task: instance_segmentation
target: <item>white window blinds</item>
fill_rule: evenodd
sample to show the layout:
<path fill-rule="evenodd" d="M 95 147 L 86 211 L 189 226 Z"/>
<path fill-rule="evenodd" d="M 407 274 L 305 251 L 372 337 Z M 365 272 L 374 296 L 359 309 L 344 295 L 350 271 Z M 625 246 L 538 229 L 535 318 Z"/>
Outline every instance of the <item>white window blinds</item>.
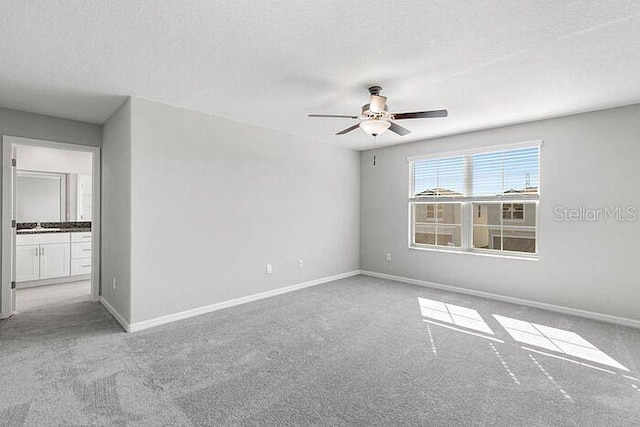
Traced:
<path fill-rule="evenodd" d="M 458 156 L 435 158 L 412 162 L 412 197 L 452 197 L 464 195 L 465 179 L 465 156 Z"/>
<path fill-rule="evenodd" d="M 411 179 L 410 198 L 433 197 L 459 197 L 463 196 L 475 198 L 497 197 L 520 198 L 536 198 L 539 193 L 539 144 L 535 145 L 508 149 L 498 149 L 490 151 L 471 152 L 454 155 L 445 154 L 441 157 L 431 157 L 423 159 L 410 160 Z"/>
<path fill-rule="evenodd" d="M 520 196 L 535 195 L 539 194 L 539 147 L 531 147 L 474 154 L 471 159 L 472 163 L 472 186 L 473 192 L 470 196 L 478 197 L 489 196 L 507 196 L 516 198 Z"/>

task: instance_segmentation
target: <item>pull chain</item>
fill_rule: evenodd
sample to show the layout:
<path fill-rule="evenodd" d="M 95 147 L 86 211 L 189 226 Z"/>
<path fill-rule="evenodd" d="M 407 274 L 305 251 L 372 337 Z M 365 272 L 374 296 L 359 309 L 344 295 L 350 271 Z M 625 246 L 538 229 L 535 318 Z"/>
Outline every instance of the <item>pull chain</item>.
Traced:
<path fill-rule="evenodd" d="M 377 148 L 376 145 L 376 136 L 378 136 L 374 134 L 373 137 L 374 152 L 373 155 L 373 164 L 375 167 L 376 163 Z"/>

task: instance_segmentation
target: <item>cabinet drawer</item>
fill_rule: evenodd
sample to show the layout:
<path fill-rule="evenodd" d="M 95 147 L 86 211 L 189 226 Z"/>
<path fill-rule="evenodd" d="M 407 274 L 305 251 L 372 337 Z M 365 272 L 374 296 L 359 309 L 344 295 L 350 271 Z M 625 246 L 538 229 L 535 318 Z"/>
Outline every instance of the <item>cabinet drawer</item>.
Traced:
<path fill-rule="evenodd" d="M 73 242 L 71 245 L 71 258 L 76 259 L 91 258 L 91 242 Z"/>
<path fill-rule="evenodd" d="M 86 259 L 71 259 L 71 275 L 83 275 L 91 273 L 91 258 Z"/>
<path fill-rule="evenodd" d="M 74 232 L 69 234 L 71 234 L 71 242 L 82 242 L 91 241 L 92 236 L 91 232 Z"/>
<path fill-rule="evenodd" d="M 16 235 L 16 246 L 36 244 L 70 243 L 70 233 L 41 233 L 39 234 L 34 234 Z"/>

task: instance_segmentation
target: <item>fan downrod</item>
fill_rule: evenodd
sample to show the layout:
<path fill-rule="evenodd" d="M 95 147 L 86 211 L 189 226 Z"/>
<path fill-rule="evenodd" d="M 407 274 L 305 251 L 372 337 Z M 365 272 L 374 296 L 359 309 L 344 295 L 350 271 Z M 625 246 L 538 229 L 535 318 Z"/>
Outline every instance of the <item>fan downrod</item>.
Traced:
<path fill-rule="evenodd" d="M 382 87 L 378 86 L 372 86 L 368 88 L 370 95 L 374 95 L 376 96 L 380 95 L 381 91 L 382 91 Z"/>

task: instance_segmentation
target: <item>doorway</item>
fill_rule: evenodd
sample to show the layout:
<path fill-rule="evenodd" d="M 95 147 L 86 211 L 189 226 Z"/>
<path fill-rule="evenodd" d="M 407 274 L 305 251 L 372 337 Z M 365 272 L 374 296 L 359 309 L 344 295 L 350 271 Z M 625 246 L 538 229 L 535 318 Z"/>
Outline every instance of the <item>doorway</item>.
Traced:
<path fill-rule="evenodd" d="M 9 136 L 3 136 L 2 189 L 2 275 L 0 307 L 0 318 L 5 318 L 17 313 L 52 306 L 90 300 L 95 302 L 99 300 L 100 252 L 100 148 L 96 147 Z"/>

